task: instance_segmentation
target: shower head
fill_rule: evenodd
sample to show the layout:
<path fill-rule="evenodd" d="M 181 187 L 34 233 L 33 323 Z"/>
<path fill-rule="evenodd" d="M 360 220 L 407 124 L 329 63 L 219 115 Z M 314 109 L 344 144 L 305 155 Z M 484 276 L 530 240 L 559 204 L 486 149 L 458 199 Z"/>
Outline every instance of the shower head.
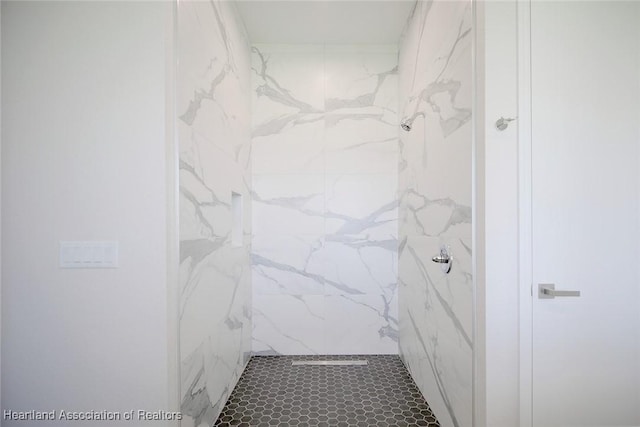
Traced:
<path fill-rule="evenodd" d="M 411 131 L 412 127 L 413 119 L 411 118 L 405 118 L 401 123 L 400 125 L 403 130 L 408 132 Z"/>

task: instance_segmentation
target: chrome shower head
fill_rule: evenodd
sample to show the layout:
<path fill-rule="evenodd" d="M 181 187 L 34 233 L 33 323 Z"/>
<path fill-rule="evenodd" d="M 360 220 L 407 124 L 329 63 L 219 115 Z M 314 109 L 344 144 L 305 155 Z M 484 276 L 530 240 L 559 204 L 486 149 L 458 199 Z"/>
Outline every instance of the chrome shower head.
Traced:
<path fill-rule="evenodd" d="M 403 120 L 400 125 L 403 130 L 408 132 L 411 131 L 412 127 L 413 119 L 409 118 L 407 118 Z"/>

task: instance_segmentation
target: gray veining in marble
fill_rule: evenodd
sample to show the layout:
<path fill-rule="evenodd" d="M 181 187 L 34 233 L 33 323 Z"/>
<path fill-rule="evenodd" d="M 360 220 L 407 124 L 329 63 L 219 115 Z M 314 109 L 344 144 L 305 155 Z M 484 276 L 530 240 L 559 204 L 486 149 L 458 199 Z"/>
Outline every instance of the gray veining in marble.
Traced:
<path fill-rule="evenodd" d="M 176 80 L 178 138 L 179 142 L 180 264 L 180 347 L 183 426 L 212 426 L 246 364 L 250 353 L 251 321 L 250 250 L 251 144 L 247 125 L 250 121 L 250 48 L 232 3 L 214 0 L 208 2 L 180 1 L 177 10 L 178 65 Z M 232 245 L 231 192 L 244 196 L 244 242 L 239 248 Z"/>
<path fill-rule="evenodd" d="M 347 294 L 362 294 L 363 292 L 357 289 L 351 288 L 344 284 L 329 280 L 320 275 L 309 273 L 286 264 L 277 263 L 257 254 L 252 254 L 252 264 L 255 266 L 263 266 L 282 271 L 291 273 L 309 278 L 323 285 L 331 286 Z"/>
<path fill-rule="evenodd" d="M 254 316 L 253 351 L 259 354 L 305 354 L 396 353 L 398 337 L 397 304 L 397 224 L 398 216 L 397 181 L 397 51 L 387 46 L 364 52 L 357 47 L 258 45 L 253 47 L 253 164 L 254 186 L 252 196 L 254 218 L 252 255 Z"/>
<path fill-rule="evenodd" d="M 433 341 L 433 351 L 429 350 L 411 313 L 409 313 L 409 318 L 413 327 L 416 336 L 420 344 L 423 354 L 425 355 L 431 371 L 434 375 L 437 388 L 448 411 L 452 424 L 456 427 L 460 426 L 455 413 L 453 409 L 447 393 L 447 388 L 444 386 L 437 363 L 437 336 Z"/>
<path fill-rule="evenodd" d="M 405 117 L 414 118 L 412 132 L 401 132 L 399 168 L 399 343 L 401 356 L 443 427 L 471 426 L 472 392 L 472 306 L 473 284 L 471 253 L 471 137 L 471 87 L 472 83 L 471 54 L 471 3 L 467 1 L 436 2 L 432 1 L 418 1 L 405 29 L 401 43 L 399 66 L 400 90 L 400 109 Z M 447 245 L 454 258 L 452 271 L 447 275 L 430 259 L 440 251 L 440 245 Z"/>

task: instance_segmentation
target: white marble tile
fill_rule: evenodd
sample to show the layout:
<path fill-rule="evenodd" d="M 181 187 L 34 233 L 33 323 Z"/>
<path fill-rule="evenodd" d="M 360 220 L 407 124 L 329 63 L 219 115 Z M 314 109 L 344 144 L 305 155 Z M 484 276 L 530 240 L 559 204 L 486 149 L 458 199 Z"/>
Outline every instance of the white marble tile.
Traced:
<path fill-rule="evenodd" d="M 396 110 L 397 106 L 397 53 L 346 51 L 334 49 L 326 53 L 326 71 L 327 75 L 326 92 L 326 173 L 397 173 L 397 146 L 398 131 Z"/>
<path fill-rule="evenodd" d="M 316 295 L 324 295 L 325 283 L 324 276 L 325 264 L 323 253 L 324 239 L 322 235 L 315 236 L 299 235 L 295 236 L 283 235 L 255 235 L 252 242 L 252 257 L 253 285 L 255 294 Z"/>
<path fill-rule="evenodd" d="M 180 228 L 180 343 L 182 411 L 185 425 L 213 425 L 247 361 L 250 349 L 251 318 L 250 255 L 251 214 L 250 111 L 250 50 L 242 27 L 230 3 L 185 1 L 179 3 L 177 12 L 178 68 L 176 77 L 177 127 L 179 146 Z M 232 191 L 244 196 L 243 215 L 245 223 L 244 243 L 239 247 L 232 246 L 230 239 L 232 216 L 230 199 Z"/>
<path fill-rule="evenodd" d="M 387 118 L 382 111 L 374 111 L 370 113 L 350 114 L 328 114 L 325 119 L 326 127 L 325 169 L 328 174 L 357 173 L 382 173 L 393 174 L 397 173 L 398 161 L 397 155 L 398 147 L 398 128 L 395 117 L 391 115 Z"/>
<path fill-rule="evenodd" d="M 264 306 L 259 310 L 254 307 L 254 351 L 289 354 L 304 353 L 397 352 L 396 280 L 397 272 L 397 161 L 398 141 L 397 118 L 397 52 L 394 46 L 305 46 L 259 45 L 253 49 L 254 120 L 253 125 L 253 259 L 254 299 Z M 280 311 L 296 313 L 298 325 L 287 325 L 289 319 Z M 348 330 L 348 334 L 331 335 L 331 329 Z M 331 318 L 325 318 L 325 312 L 332 312 Z"/>
<path fill-rule="evenodd" d="M 306 114 L 321 113 L 324 109 L 324 61 L 322 51 L 315 51 L 311 49 L 307 52 L 297 52 L 277 46 L 271 49 L 269 45 L 254 45 L 252 49 L 253 99 L 254 106 L 252 119 L 254 136 L 259 136 L 276 133 L 284 125 L 283 121 L 288 122 Z"/>
<path fill-rule="evenodd" d="M 324 276 L 327 280 L 325 288 L 325 294 L 375 295 L 382 294 L 390 298 L 396 293 L 397 269 L 397 240 L 393 238 L 382 240 L 369 239 L 365 236 L 341 235 L 327 235 L 323 251 L 325 262 L 325 269 Z"/>
<path fill-rule="evenodd" d="M 324 296 L 320 295 L 254 295 L 253 304 L 254 304 L 253 351 L 257 354 L 324 354 L 324 321 L 325 317 Z"/>
<path fill-rule="evenodd" d="M 319 235 L 324 233 L 324 175 L 286 175 L 259 175 L 253 177 L 253 232 L 257 235 Z"/>
<path fill-rule="evenodd" d="M 402 265 L 404 270 L 413 273 L 403 278 L 403 282 L 421 289 L 417 292 L 425 294 L 420 298 L 411 300 L 415 304 L 423 303 L 428 307 L 441 307 L 447 315 L 444 320 L 455 326 L 458 332 L 454 335 L 459 335 L 461 344 L 466 343 L 470 348 L 472 331 L 471 312 L 472 294 L 471 259 L 469 250 L 465 247 L 467 243 L 453 238 L 445 239 L 420 236 L 416 237 L 408 237 L 402 256 L 405 260 Z M 454 260 L 450 274 L 443 273 L 438 264 L 431 262 L 431 257 L 438 253 L 442 244 L 449 246 Z M 423 325 L 425 330 L 431 330 L 431 325 Z M 407 268 L 411 265 L 412 269 Z"/>
<path fill-rule="evenodd" d="M 230 59 L 217 25 L 201 26 L 188 24 L 201 20 L 205 22 L 214 22 L 216 11 L 210 7 L 204 7 L 196 2 L 184 2 L 178 10 L 179 40 L 183 43 L 189 43 L 187 48 L 181 49 L 178 53 L 180 57 L 179 78 L 176 79 L 177 111 L 183 113 L 187 111 L 194 98 L 194 92 L 204 93 L 210 89 L 211 85 L 224 70 Z M 206 43 L 198 42 L 207 39 Z"/>
<path fill-rule="evenodd" d="M 418 191 L 432 199 L 443 199 L 447 198 L 470 206 L 471 194 L 471 170 L 469 166 L 469 138 L 470 126 L 469 122 L 459 131 L 445 138 L 438 124 L 440 119 L 427 113 L 426 122 L 426 128 L 432 130 L 428 133 L 430 142 L 427 154 L 426 168 L 420 174 L 425 180 L 419 182 Z M 467 165 L 464 169 L 462 167 L 456 168 L 447 167 L 448 164 Z M 445 188 L 437 183 L 442 181 L 451 183 Z M 449 159 L 446 164 L 438 160 L 442 158 Z"/>
<path fill-rule="evenodd" d="M 183 189 L 188 189 L 198 200 L 216 200 L 223 204 L 231 197 L 226 195 L 227 186 L 218 182 L 215 178 L 218 171 L 231 174 L 231 178 L 242 178 L 242 172 L 237 170 L 237 164 L 229 158 L 210 141 L 191 132 L 185 126 L 179 126 L 179 137 L 182 142 L 180 157 L 180 168 L 181 178 L 179 182 Z M 209 168 L 208 158 L 215 157 L 215 172 Z"/>
<path fill-rule="evenodd" d="M 328 112 L 337 110 L 356 109 L 373 106 L 395 110 L 397 106 L 397 93 L 395 89 L 397 69 L 397 55 L 393 53 L 349 52 L 343 52 L 328 50 L 325 55 L 326 86 L 325 90 L 326 102 L 325 107 Z"/>
<path fill-rule="evenodd" d="M 282 129 L 275 133 L 253 137 L 253 175 L 286 173 L 291 174 L 324 174 L 324 144 L 325 126 L 323 114 L 311 114 L 302 116 L 291 121 Z"/>
<path fill-rule="evenodd" d="M 326 175 L 326 233 L 331 234 L 344 234 L 363 235 L 379 240 L 397 236 L 397 174 L 388 174 L 354 175 L 344 174 L 342 175 Z"/>
<path fill-rule="evenodd" d="M 400 133 L 399 198 L 399 345 L 401 355 L 443 427 L 457 427 L 471 424 L 472 334 L 472 308 L 473 286 L 471 251 L 471 83 L 471 10 L 468 2 L 418 2 L 405 30 L 401 44 L 399 64 L 400 116 L 415 118 L 412 131 Z M 443 244 L 449 247 L 454 259 L 451 272 L 445 275 L 436 264 L 430 261 Z"/>
<path fill-rule="evenodd" d="M 396 299 L 383 295 L 367 294 L 369 295 L 330 295 L 325 297 L 325 312 L 326 320 L 325 335 L 326 339 L 325 350 L 327 354 L 396 354 L 398 350 L 397 345 L 397 314 Z"/>

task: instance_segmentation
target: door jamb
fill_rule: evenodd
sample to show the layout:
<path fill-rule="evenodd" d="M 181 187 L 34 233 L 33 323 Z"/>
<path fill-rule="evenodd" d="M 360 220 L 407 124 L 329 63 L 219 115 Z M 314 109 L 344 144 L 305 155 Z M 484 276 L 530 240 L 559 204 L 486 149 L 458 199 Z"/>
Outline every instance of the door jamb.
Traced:
<path fill-rule="evenodd" d="M 519 402 L 520 427 L 533 427 L 533 362 L 532 358 L 533 344 L 533 317 L 532 273 L 533 269 L 532 256 L 532 160 L 531 61 L 531 0 L 517 0 L 517 20 L 518 56 L 517 60 L 518 74 L 518 196 L 519 262 Z"/>

